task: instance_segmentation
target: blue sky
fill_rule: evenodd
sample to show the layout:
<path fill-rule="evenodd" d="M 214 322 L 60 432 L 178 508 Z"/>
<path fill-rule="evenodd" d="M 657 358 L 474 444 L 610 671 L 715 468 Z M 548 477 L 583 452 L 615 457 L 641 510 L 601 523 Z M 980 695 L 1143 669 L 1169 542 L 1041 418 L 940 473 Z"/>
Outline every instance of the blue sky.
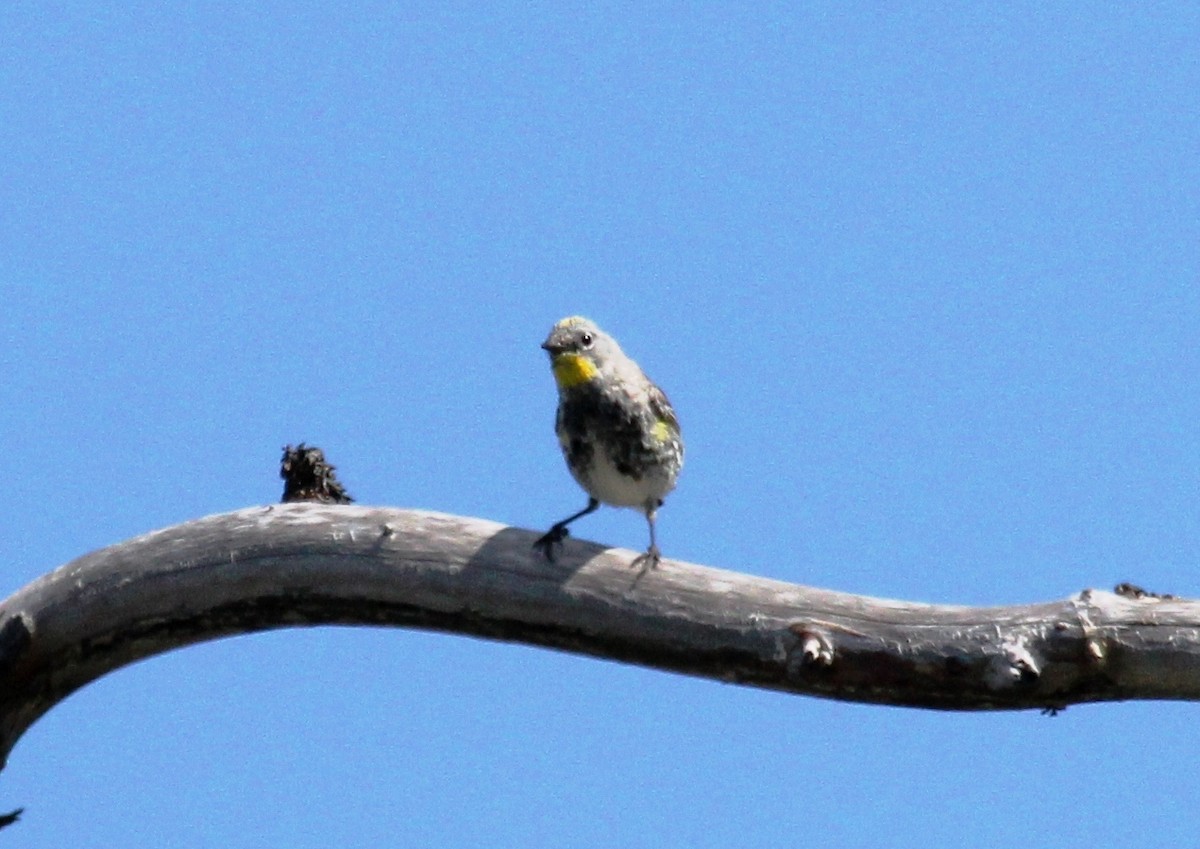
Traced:
<path fill-rule="evenodd" d="M 1200 330 L 1200 11 L 1187 4 L 922 4 L 905 10 L 874 4 L 491 4 L 56 4 L 12 3 L 0 10 L 0 442 L 7 452 L 4 593 L 84 553 L 166 525 L 279 498 L 278 449 L 300 439 L 322 445 L 359 502 L 469 514 L 537 530 L 583 505 L 551 433 L 555 392 L 540 342 L 558 317 L 585 313 L 611 331 L 673 399 L 688 443 L 687 466 L 658 523 L 665 556 L 874 596 L 964 604 L 1031 603 L 1128 580 L 1182 595 L 1200 593 L 1198 334 Z M 777 846 L 788 842 L 846 847 L 1179 846 L 1196 836 L 1195 706 L 1180 704 L 1085 705 L 1051 719 L 1033 713 L 960 715 L 852 705 L 761 692 L 517 646 L 401 630 L 309 629 L 222 640 L 142 662 L 81 690 L 30 729 L 0 779 L 0 809 L 28 807 L 10 842 L 23 846 Z M 642 519 L 611 508 L 578 523 L 577 536 L 636 549 L 645 543 Z"/>

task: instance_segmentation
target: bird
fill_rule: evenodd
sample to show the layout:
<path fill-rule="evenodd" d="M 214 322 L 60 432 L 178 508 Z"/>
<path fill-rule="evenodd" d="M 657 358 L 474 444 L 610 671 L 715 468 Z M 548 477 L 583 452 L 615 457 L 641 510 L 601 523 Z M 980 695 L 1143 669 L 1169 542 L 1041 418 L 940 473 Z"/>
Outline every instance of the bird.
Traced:
<path fill-rule="evenodd" d="M 684 459 L 684 446 L 677 416 L 665 393 L 622 350 L 616 340 L 588 318 L 572 315 L 557 322 L 541 346 L 548 354 L 559 397 L 554 427 L 569 471 L 588 496 L 587 506 L 555 524 L 533 544 L 552 562 L 556 547 L 568 536 L 570 523 L 597 510 L 600 504 L 638 509 L 647 519 L 650 545 L 631 565 L 654 569 L 662 559 L 656 537 L 656 517 L 666 495 L 674 489 Z"/>

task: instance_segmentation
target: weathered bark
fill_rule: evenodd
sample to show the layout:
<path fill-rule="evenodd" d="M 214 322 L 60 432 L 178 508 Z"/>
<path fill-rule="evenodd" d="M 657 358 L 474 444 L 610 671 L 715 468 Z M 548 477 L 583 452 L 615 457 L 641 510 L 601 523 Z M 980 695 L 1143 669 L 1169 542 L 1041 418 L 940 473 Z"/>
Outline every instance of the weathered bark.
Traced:
<path fill-rule="evenodd" d="M 79 558 L 0 602 L 0 763 L 29 726 L 66 695 L 103 674 L 136 660 L 195 642 L 270 628 L 325 624 L 410 626 L 545 646 L 736 683 L 838 699 L 942 709 L 1060 708 L 1070 703 L 1127 699 L 1200 699 L 1200 603 L 1178 599 L 1130 598 L 1093 590 L 1060 602 L 1016 607 L 976 608 L 905 603 L 847 595 L 667 560 L 646 573 L 630 568 L 634 553 L 569 540 L 554 564 L 531 551 L 536 534 L 476 519 L 405 510 L 317 504 L 291 504 L 244 509 L 160 530 Z"/>

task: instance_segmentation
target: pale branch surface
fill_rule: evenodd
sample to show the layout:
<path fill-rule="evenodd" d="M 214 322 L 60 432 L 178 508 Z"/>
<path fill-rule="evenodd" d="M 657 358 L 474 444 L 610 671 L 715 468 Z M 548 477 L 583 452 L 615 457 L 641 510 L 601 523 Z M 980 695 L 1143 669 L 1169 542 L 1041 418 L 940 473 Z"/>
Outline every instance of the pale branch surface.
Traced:
<path fill-rule="evenodd" d="M 1181 599 L 1132 598 L 1094 590 L 1051 604 L 985 608 L 917 604 L 847 595 L 669 560 L 649 572 L 629 568 L 635 553 L 568 539 L 554 564 L 531 550 L 537 534 L 477 519 L 408 510 L 302 503 L 243 509 L 166 528 L 81 557 L 0 602 L 0 763 L 27 728 L 66 695 L 104 674 L 139 659 L 199 641 L 274 628 L 331 624 L 417 627 L 549 647 L 734 683 L 844 700 L 943 709 L 1060 708 L 1072 703 L 1129 699 L 1200 699 L 1200 603 Z"/>

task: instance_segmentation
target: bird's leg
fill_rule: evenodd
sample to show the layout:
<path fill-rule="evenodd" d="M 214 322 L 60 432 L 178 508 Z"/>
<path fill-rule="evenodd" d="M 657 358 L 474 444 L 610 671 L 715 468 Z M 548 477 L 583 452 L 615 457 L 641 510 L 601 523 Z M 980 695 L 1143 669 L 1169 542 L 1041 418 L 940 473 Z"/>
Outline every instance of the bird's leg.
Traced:
<path fill-rule="evenodd" d="M 597 510 L 600 505 L 599 500 L 590 497 L 587 506 L 576 513 L 556 523 L 542 536 L 534 542 L 533 547 L 541 551 L 546 558 L 552 562 L 554 561 L 554 546 L 559 545 L 569 534 L 568 525 L 572 522 Z"/>
<path fill-rule="evenodd" d="M 656 518 L 657 508 L 664 504 L 661 499 L 647 501 L 645 513 L 648 522 L 650 541 L 648 549 L 642 554 L 635 558 L 630 566 L 641 567 L 643 571 L 655 568 L 659 563 L 661 556 L 656 541 Z"/>

